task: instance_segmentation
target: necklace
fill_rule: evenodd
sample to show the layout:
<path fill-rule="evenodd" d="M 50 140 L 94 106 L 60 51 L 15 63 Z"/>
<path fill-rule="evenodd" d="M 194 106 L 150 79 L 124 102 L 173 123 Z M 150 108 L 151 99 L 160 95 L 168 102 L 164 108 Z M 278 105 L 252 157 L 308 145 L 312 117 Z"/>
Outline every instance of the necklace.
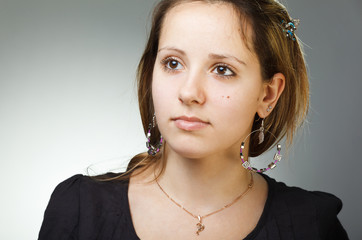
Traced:
<path fill-rule="evenodd" d="M 198 235 L 205 229 L 205 225 L 202 222 L 203 219 L 219 212 L 231 206 L 239 200 L 243 198 L 252 188 L 254 183 L 253 179 L 253 175 L 251 172 L 251 179 L 249 184 L 248 185 L 247 189 L 243 192 L 231 202 L 221 208 L 217 210 L 202 216 L 201 215 L 197 215 L 192 213 L 179 203 L 175 201 L 172 197 L 169 196 L 161 186 L 158 181 L 156 177 L 155 179 L 157 184 L 161 191 L 175 204 L 187 213 L 198 220 L 198 222 L 196 225 L 197 229 L 196 234 Z"/>

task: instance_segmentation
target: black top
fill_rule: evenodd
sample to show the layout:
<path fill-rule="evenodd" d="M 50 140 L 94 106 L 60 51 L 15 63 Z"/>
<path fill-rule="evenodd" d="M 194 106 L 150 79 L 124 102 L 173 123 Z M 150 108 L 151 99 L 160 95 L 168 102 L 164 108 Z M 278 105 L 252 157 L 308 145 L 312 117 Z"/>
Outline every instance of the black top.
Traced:
<path fill-rule="evenodd" d="M 52 195 L 48 206 L 45 212 L 44 218 L 39 235 L 39 240 L 67 240 L 71 239 L 90 240 L 139 240 L 133 225 L 129 207 L 128 194 L 128 187 L 129 181 L 98 181 L 86 176 L 76 175 L 61 183 L 57 186 Z M 290 187 L 267 176 L 262 174 L 268 184 L 268 197 L 261 217 L 256 227 L 244 240 L 312 240 L 316 239 L 341 240 L 349 239 L 338 219 L 337 215 L 342 207 L 342 201 L 333 195 L 324 192 L 308 191 L 295 187 Z"/>

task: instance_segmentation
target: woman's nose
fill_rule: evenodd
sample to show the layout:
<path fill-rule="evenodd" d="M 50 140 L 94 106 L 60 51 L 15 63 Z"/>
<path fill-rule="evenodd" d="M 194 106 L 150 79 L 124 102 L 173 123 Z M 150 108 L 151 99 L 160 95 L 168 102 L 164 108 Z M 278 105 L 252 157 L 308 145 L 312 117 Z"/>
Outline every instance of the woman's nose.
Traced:
<path fill-rule="evenodd" d="M 179 92 L 179 99 L 183 104 L 188 105 L 196 104 L 203 105 L 206 99 L 205 90 L 205 86 L 204 82 L 205 76 L 202 76 L 202 74 L 192 74 L 190 73 L 185 80 L 181 86 Z"/>

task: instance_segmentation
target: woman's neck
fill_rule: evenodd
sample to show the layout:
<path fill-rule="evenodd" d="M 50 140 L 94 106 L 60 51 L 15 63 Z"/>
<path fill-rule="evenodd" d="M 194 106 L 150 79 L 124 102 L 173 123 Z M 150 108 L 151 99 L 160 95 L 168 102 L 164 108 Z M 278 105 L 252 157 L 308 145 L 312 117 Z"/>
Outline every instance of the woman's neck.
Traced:
<path fill-rule="evenodd" d="M 240 159 L 236 156 L 230 156 L 216 155 L 201 159 L 194 159 L 184 158 L 170 150 L 167 155 L 167 164 L 164 172 L 158 181 L 167 194 L 175 200 L 191 211 L 197 211 L 196 214 L 206 214 L 227 204 L 247 189 L 251 176 L 240 164 Z"/>

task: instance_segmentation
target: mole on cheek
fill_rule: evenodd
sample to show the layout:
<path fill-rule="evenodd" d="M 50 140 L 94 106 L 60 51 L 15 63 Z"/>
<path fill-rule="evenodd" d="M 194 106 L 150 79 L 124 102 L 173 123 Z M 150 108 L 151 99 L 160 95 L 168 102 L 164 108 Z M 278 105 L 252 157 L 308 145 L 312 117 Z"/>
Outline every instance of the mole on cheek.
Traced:
<path fill-rule="evenodd" d="M 231 96 L 227 96 L 228 100 L 230 97 Z"/>

